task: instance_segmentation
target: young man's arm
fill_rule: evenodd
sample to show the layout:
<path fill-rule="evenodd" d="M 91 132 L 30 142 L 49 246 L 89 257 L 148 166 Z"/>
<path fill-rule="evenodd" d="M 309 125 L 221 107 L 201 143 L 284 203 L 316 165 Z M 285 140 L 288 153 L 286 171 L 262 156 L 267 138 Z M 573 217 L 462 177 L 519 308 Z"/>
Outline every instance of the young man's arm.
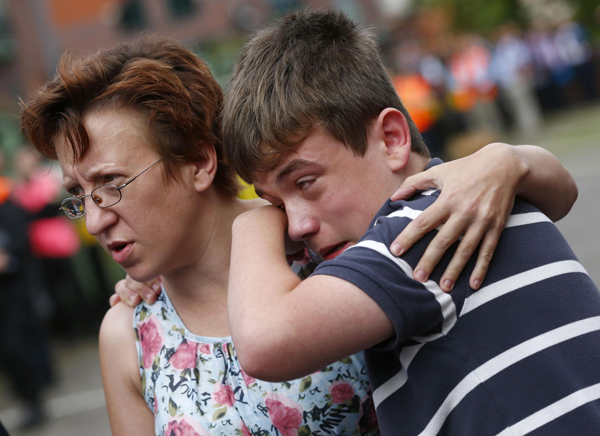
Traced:
<path fill-rule="evenodd" d="M 446 291 L 450 291 L 477 247 L 481 243 L 476 265 L 471 275 L 470 282 L 472 288 L 478 289 L 484 279 L 501 233 L 505 227 L 516 195 L 532 203 L 555 222 L 567 214 L 576 200 L 578 192 L 574 179 L 558 159 L 549 152 L 537 146 L 514 146 L 498 143 L 488 145 L 472 155 L 430 169 L 407 178 L 400 189 L 392 196 L 393 200 L 405 199 L 413 195 L 415 191 L 434 187 L 442 190 L 438 200 L 405 228 L 392 245 L 391 252 L 397 255 L 405 252 L 424 235 L 440 225 L 445 224 L 429 246 L 415 270 L 415 279 L 422 281 L 426 280 L 448 248 L 462 236 L 462 240 L 440 282 L 441 288 Z M 416 275 L 420 270 L 424 273 L 420 278 Z"/>
<path fill-rule="evenodd" d="M 154 416 L 146 403 L 141 390 L 141 378 L 139 373 L 133 326 L 133 309 L 123 304 L 118 304 L 106 313 L 100 329 L 100 360 L 103 383 L 109 418 L 113 436 L 154 436 Z"/>
<path fill-rule="evenodd" d="M 394 328 L 386 315 L 377 303 L 355 285 L 335 277 L 323 275 L 312 276 L 302 282 L 290 269 L 286 261 L 284 243 L 287 226 L 287 219 L 284 212 L 272 206 L 267 206 L 246 213 L 237 218 L 233 226 L 233 238 L 228 300 L 229 321 L 232 335 L 241 365 L 247 373 L 258 378 L 271 381 L 281 381 L 297 378 L 315 371 L 335 361 L 374 345 L 394 335 Z"/>

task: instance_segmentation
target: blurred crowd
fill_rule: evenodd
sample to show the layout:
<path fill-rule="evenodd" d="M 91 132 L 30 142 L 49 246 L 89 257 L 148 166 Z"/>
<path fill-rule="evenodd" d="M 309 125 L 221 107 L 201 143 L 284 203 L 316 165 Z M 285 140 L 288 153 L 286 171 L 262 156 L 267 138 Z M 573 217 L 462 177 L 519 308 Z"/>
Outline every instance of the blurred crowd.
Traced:
<path fill-rule="evenodd" d="M 387 45 L 386 50 L 394 85 L 434 154 L 448 158 L 455 158 L 469 153 L 485 143 L 505 137 L 508 131 L 516 131 L 521 139 L 531 138 L 541 127 L 546 113 L 599 99 L 599 79 L 598 56 L 583 27 L 574 21 L 566 20 L 554 26 L 535 21 L 527 30 L 511 23 L 503 24 L 488 38 L 474 34 L 449 35 L 438 31 L 433 39 L 413 34 L 408 39 L 404 33 Z"/>
<path fill-rule="evenodd" d="M 106 273 L 101 270 L 100 249 L 85 232 L 84 228 L 77 227 L 58 209 L 63 196 L 61 173 L 57 166 L 48 164 L 32 148 L 22 147 L 13 155 L 11 178 L 2 171 L 6 160 L 0 154 L 0 300 L 0 349 L 11 352 L 0 352 L 0 370 L 7 376 L 12 391 L 21 401 L 26 411 L 22 427 L 37 425 L 44 420 L 41 397 L 43 389 L 53 380 L 48 333 L 70 338 L 97 330 L 101 318 L 107 307 L 107 299 L 112 287 L 106 283 Z M 104 292 L 91 298 L 84 292 L 77 277 L 74 256 L 87 251 L 90 261 L 83 266 L 104 284 Z"/>

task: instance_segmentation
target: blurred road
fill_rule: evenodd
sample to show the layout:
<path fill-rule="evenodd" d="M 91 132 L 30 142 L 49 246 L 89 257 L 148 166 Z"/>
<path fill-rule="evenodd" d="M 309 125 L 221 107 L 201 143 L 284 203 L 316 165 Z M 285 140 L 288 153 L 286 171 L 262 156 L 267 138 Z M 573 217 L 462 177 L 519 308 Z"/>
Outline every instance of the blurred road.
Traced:
<path fill-rule="evenodd" d="M 600 124 L 600 105 L 575 110 L 547 119 L 544 130 L 534 138 L 529 138 L 528 142 L 545 147 L 558 156 L 575 177 L 579 188 L 579 198 L 570 214 L 557 224 L 595 283 L 600 286 L 600 233 L 596 227 L 600 214 Z M 96 339 L 55 345 L 54 354 L 56 362 L 57 382 L 47 393 L 48 423 L 37 429 L 23 432 L 16 429 L 21 416 L 17 401 L 8 393 L 5 382 L 0 379 L 0 419 L 13 436 L 100 436 L 111 435 L 103 396 Z M 513 138 L 512 143 L 524 143 L 523 139 Z"/>
<path fill-rule="evenodd" d="M 56 382 L 48 391 L 46 397 L 46 409 L 49 419 L 45 425 L 28 431 L 18 431 L 17 427 L 23 416 L 17 399 L 11 396 L 7 389 L 6 383 L 0 383 L 0 419 L 12 436 L 106 436 L 111 434 L 103 394 L 98 353 L 98 346 L 96 338 L 56 344 L 52 349 L 55 367 Z"/>
<path fill-rule="evenodd" d="M 539 136 L 530 142 L 543 147 L 555 154 L 575 178 L 579 191 L 578 199 L 570 213 L 556 224 L 597 286 L 600 286 L 600 232 L 597 226 L 600 213 L 600 104 L 592 106 L 574 110 L 562 115 L 552 117 L 546 120 L 544 129 Z M 517 140 L 513 143 L 521 143 Z"/>

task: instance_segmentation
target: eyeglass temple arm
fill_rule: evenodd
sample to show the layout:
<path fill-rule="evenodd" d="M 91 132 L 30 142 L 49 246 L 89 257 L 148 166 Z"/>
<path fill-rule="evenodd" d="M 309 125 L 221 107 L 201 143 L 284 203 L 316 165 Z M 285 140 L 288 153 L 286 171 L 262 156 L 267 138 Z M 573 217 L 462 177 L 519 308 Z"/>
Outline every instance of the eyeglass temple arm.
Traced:
<path fill-rule="evenodd" d="M 131 183 L 136 179 L 154 166 L 159 162 L 163 159 L 162 158 L 158 160 L 151 165 L 136 176 L 132 178 L 132 179 L 121 185 L 116 188 L 119 190 L 120 190 L 125 187 Z"/>

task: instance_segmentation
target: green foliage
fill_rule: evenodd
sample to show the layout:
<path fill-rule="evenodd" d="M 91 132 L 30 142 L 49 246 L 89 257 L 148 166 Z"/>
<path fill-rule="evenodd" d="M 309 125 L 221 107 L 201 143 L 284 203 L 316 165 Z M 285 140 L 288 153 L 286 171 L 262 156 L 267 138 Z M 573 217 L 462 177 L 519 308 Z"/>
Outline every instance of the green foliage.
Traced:
<path fill-rule="evenodd" d="M 511 21 L 521 23 L 523 22 L 522 11 L 519 4 L 519 0 L 418 0 L 417 3 L 425 7 L 436 7 L 440 6 L 447 7 L 454 13 L 453 27 L 458 31 L 467 32 L 474 32 L 482 34 L 488 34 L 493 31 L 500 25 L 506 22 Z"/>
<path fill-rule="evenodd" d="M 590 34 L 591 37 L 597 41 L 600 39 L 600 23 L 597 21 L 600 20 L 600 5 L 598 0 L 578 0 L 569 2 L 574 5 L 576 10 L 575 19 L 583 25 Z"/>
<path fill-rule="evenodd" d="M 520 0 L 416 0 L 416 5 L 422 7 L 446 7 L 454 13 L 453 27 L 458 31 L 463 32 L 474 32 L 485 35 L 495 30 L 499 25 L 511 21 L 524 26 L 528 25 Z M 596 10 L 599 6 L 598 0 L 563 0 L 572 6 L 576 13 L 574 19 L 584 25 L 586 29 L 596 36 L 600 36 L 600 27 L 595 17 Z"/>

